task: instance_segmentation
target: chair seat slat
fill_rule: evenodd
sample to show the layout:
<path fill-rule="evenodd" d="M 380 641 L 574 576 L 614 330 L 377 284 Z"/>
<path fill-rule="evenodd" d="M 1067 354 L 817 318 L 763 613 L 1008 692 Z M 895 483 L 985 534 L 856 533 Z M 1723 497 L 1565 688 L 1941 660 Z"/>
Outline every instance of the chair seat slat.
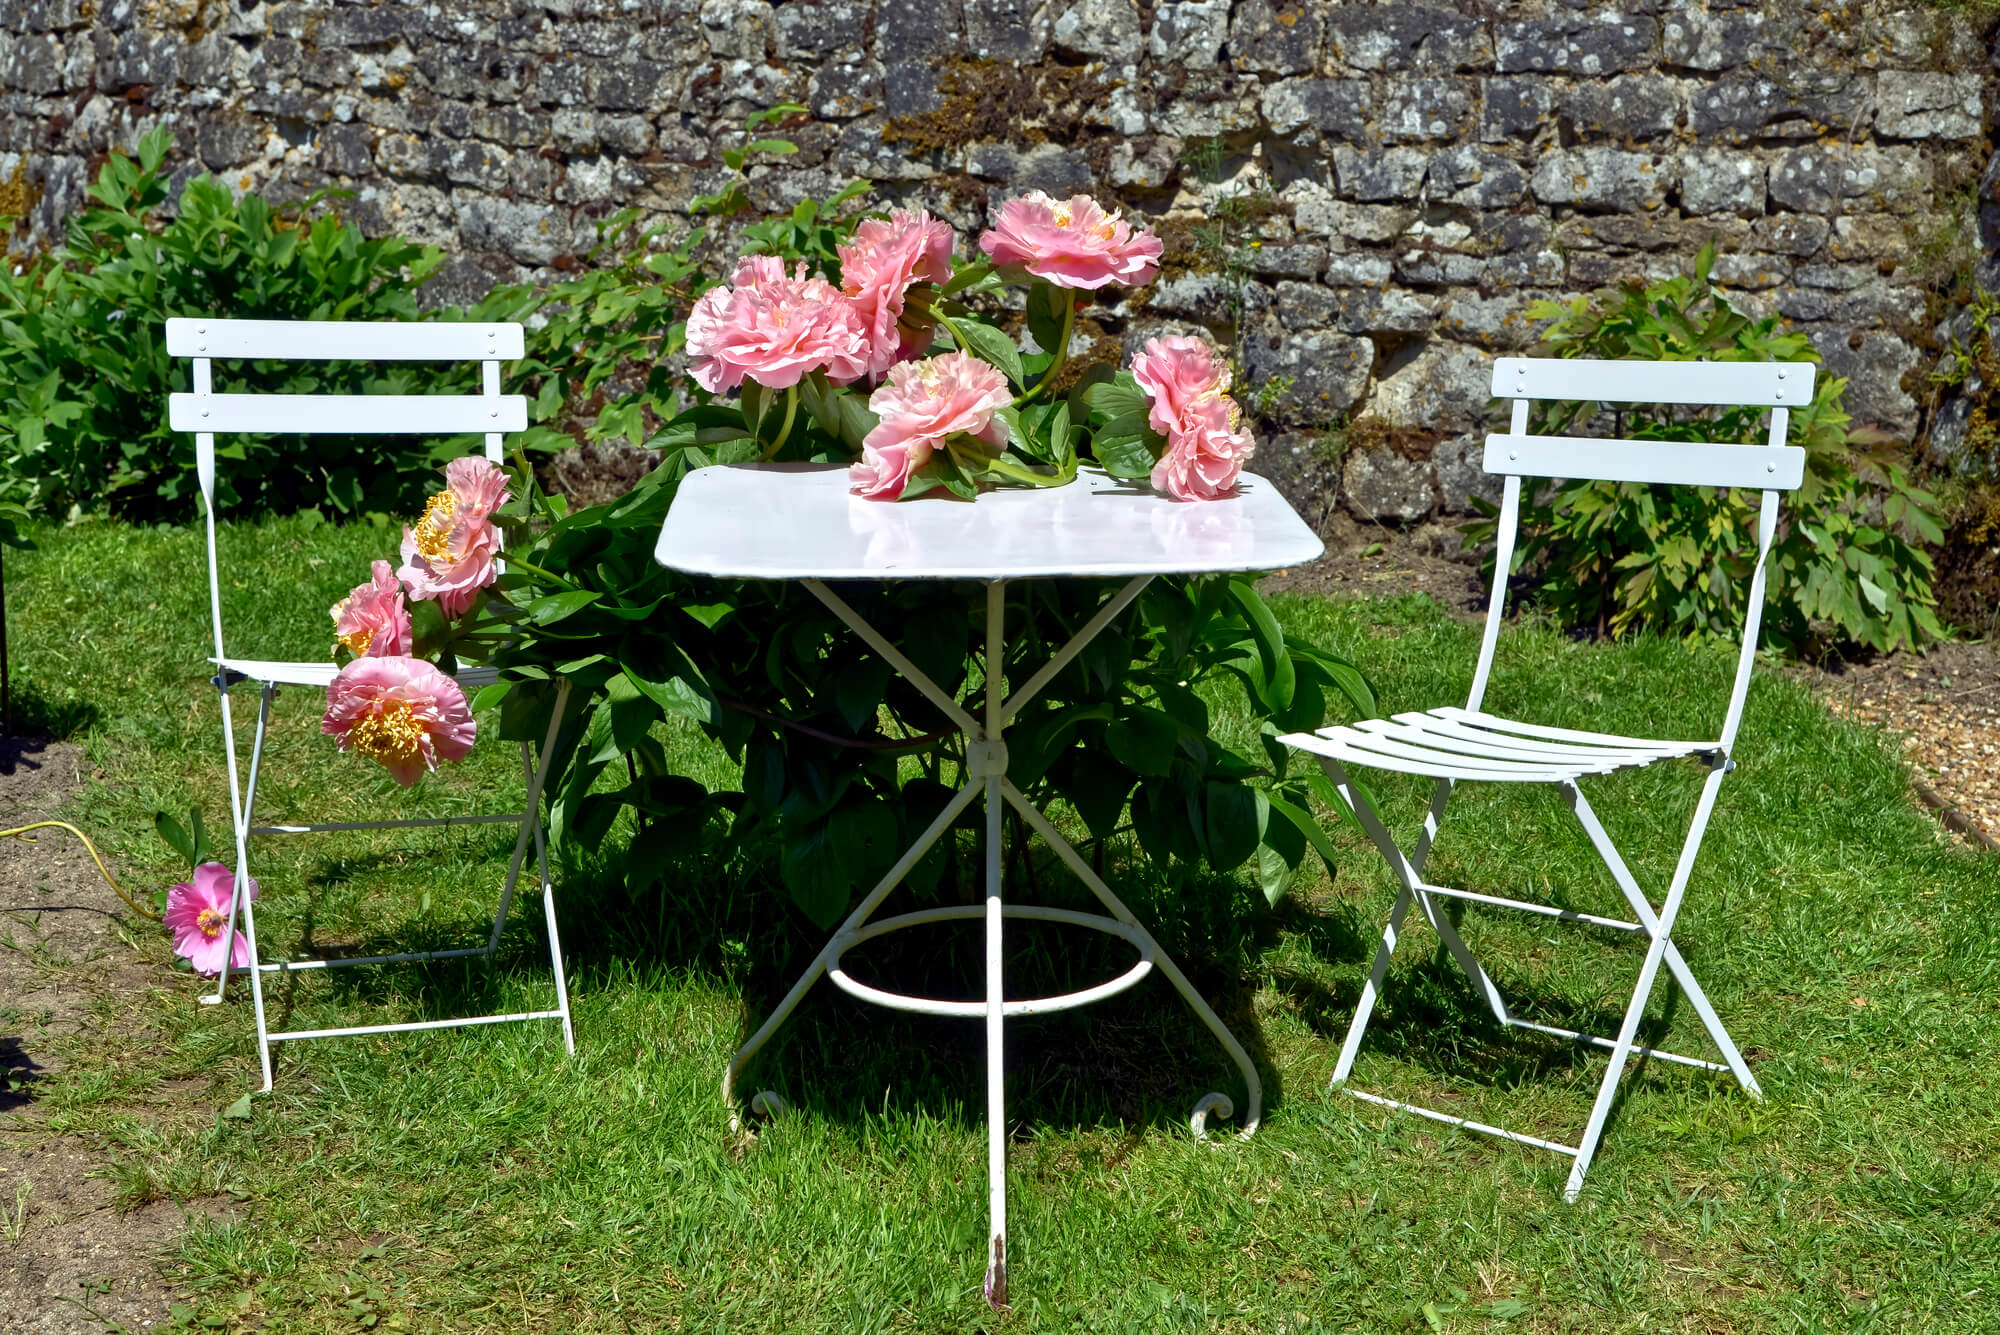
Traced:
<path fill-rule="evenodd" d="M 526 398 L 517 394 L 492 397 L 368 394 L 357 395 L 215 394 L 204 396 L 178 393 L 170 396 L 170 424 L 174 430 L 211 433 L 384 434 L 447 435 L 475 432 L 520 432 L 527 428 Z"/>

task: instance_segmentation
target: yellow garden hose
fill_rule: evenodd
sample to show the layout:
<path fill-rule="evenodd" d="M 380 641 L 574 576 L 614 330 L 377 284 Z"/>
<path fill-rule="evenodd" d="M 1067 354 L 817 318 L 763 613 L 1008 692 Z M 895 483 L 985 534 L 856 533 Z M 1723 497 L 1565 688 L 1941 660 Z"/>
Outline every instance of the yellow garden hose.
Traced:
<path fill-rule="evenodd" d="M 116 882 L 98 851 L 88 837 L 75 826 L 61 821 L 47 820 L 0 831 L 0 838 L 10 837 L 21 838 L 32 844 L 30 832 L 44 828 L 59 828 L 67 831 L 78 839 L 90 854 L 104 880 L 113 890 L 134 912 L 147 919 L 158 920 L 156 915 L 133 900 Z"/>

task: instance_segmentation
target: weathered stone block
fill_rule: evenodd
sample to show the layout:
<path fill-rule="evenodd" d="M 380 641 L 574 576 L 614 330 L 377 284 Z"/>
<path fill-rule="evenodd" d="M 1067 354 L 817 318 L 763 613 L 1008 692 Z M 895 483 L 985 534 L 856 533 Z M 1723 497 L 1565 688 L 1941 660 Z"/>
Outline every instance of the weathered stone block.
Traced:
<path fill-rule="evenodd" d="M 1443 78 L 1392 81 L 1380 121 L 1380 134 L 1388 142 L 1406 142 L 1457 138 L 1469 128 L 1473 115 L 1473 88 L 1469 81 Z"/>
<path fill-rule="evenodd" d="M 1442 299 L 1437 329 L 1457 341 L 1503 352 L 1517 351 L 1534 342 L 1535 329 L 1525 314 L 1528 304 L 1537 298 L 1518 293 L 1487 297 L 1471 289 L 1452 292 Z"/>
<path fill-rule="evenodd" d="M 356 178 L 369 174 L 373 166 L 373 135 L 367 126 L 356 124 L 333 124 L 321 128 L 317 140 L 317 163 L 321 169 L 335 175 Z"/>
<path fill-rule="evenodd" d="M 1340 308 L 1333 291 L 1320 285 L 1283 280 L 1276 285 L 1274 309 L 1281 324 L 1288 329 L 1326 328 L 1335 325 Z"/>
<path fill-rule="evenodd" d="M 1275 8 L 1269 0 L 1238 0 L 1231 28 L 1229 46 L 1232 63 L 1237 69 L 1279 74 L 1304 74 L 1316 69 L 1323 28 L 1315 6 L 1293 3 L 1283 9 Z"/>
<path fill-rule="evenodd" d="M 1689 213 L 1699 215 L 1727 212 L 1758 218 L 1765 213 L 1767 167 L 1762 159 L 1750 154 L 1715 148 L 1696 149 L 1684 157 L 1681 175 L 1681 196 L 1683 208 Z"/>
<path fill-rule="evenodd" d="M 1284 377 L 1290 386 L 1276 396 L 1272 416 L 1286 425 L 1316 426 L 1351 407 L 1365 390 L 1374 364 L 1374 346 L 1369 340 L 1326 330 L 1307 330 L 1287 334 L 1273 322 L 1261 323 L 1244 339 L 1245 394 L 1252 397 L 1267 382 Z"/>
<path fill-rule="evenodd" d="M 1827 75 L 1824 91 L 1805 87 L 1787 88 L 1760 74 L 1731 74 L 1696 92 L 1689 104 L 1689 127 L 1697 139 L 1815 138 L 1835 132 L 1845 135 L 1864 125 L 1871 105 L 1865 81 L 1846 75 Z"/>
<path fill-rule="evenodd" d="M 1543 126 L 1554 123 L 1555 93 L 1546 80 L 1535 78 L 1490 78 L 1482 80 L 1482 106 L 1479 135 L 1482 142 L 1531 141 Z"/>
<path fill-rule="evenodd" d="M 1624 76 L 1605 82 L 1578 82 L 1560 99 L 1561 113 L 1579 138 L 1605 137 L 1646 140 L 1674 132 L 1683 114 L 1679 89 L 1673 80 L 1654 75 Z"/>
<path fill-rule="evenodd" d="M 1248 259 L 1252 271 L 1260 276 L 1311 279 L 1317 277 L 1327 264 L 1327 252 L 1323 245 L 1297 243 L 1269 245 L 1259 243 L 1252 247 Z"/>
<path fill-rule="evenodd" d="M 1505 157 L 1467 144 L 1443 151 L 1430 161 L 1427 174 L 1429 198 L 1435 201 L 1483 209 L 1507 208 L 1520 202 L 1527 194 L 1527 175 L 1519 165 Z"/>
<path fill-rule="evenodd" d="M 1372 112 L 1372 88 L 1366 79 L 1333 80 L 1313 78 L 1281 80 L 1266 86 L 1261 98 L 1262 115 L 1274 134 L 1287 137 L 1303 129 L 1320 138 L 1357 143 L 1363 141 Z"/>
<path fill-rule="evenodd" d="M 1436 505 L 1429 464 L 1426 460 L 1412 459 L 1388 447 L 1378 446 L 1354 450 L 1346 459 L 1342 471 L 1343 492 L 1350 509 L 1364 519 L 1407 523 L 1426 518 Z"/>
<path fill-rule="evenodd" d="M 1884 71 L 1877 79 L 1878 110 L 1875 122 L 1876 136 L 1897 139 L 1966 139 L 1980 136 L 1982 124 L 1983 81 L 1980 75 Z"/>
<path fill-rule="evenodd" d="M 496 199 L 472 198 L 463 201 L 459 214 L 460 241 L 468 251 L 501 251 L 522 263 L 545 265 L 571 249 L 570 227 L 566 214 L 552 207 Z"/>
<path fill-rule="evenodd" d="M 1388 72 L 1412 70 L 1443 72 L 1491 68 L 1494 57 L 1492 40 L 1478 17 L 1464 12 L 1411 4 L 1356 4 L 1334 9 L 1327 17 L 1332 58 L 1355 69 Z"/>
<path fill-rule="evenodd" d="M 1819 351 L 1827 373 L 1849 378 L 1843 402 L 1857 423 L 1872 423 L 1906 439 L 1914 437 L 1920 418 L 1918 402 L 1901 386 L 1902 378 L 1920 363 L 1918 351 L 1891 333 L 1871 329 L 1856 336 L 1837 326 L 1812 332 L 1812 341 Z"/>
<path fill-rule="evenodd" d="M 218 172 L 244 164 L 261 155 L 267 132 L 263 126 L 242 114 L 226 114 L 200 122 L 196 136 L 196 149 L 202 164 L 211 171 Z"/>
<path fill-rule="evenodd" d="M 845 120 L 885 106 L 884 70 L 880 61 L 851 58 L 821 65 L 809 79 L 806 104 L 815 116 L 831 120 Z M 901 86 L 922 88 L 929 83 L 923 66 L 901 66 L 897 73 L 906 78 Z M 890 115 L 912 114 L 889 107 Z M 935 105 L 936 95 L 932 86 L 931 99 Z"/>
<path fill-rule="evenodd" d="M 1714 282 L 1720 286 L 1751 290 L 1763 290 L 1776 287 L 1786 282 L 1790 275 L 1790 266 L 1783 261 L 1767 255 L 1732 253 L 1720 253 L 1715 259 L 1711 272 Z"/>
<path fill-rule="evenodd" d="M 1211 69 L 1217 65 L 1220 49 L 1228 34 L 1230 0 L 1167 0 L 1155 5 L 1146 51 L 1153 60 L 1192 69 Z"/>
<path fill-rule="evenodd" d="M 1052 42 L 1058 50 L 1086 58 L 1119 65 L 1136 63 L 1141 56 L 1144 44 L 1139 13 L 1134 0 L 1077 0 L 1057 15 L 1051 27 Z"/>
<path fill-rule="evenodd" d="M 1792 214 L 1775 214 L 1758 219 L 1752 226 L 1749 243 L 1752 248 L 1760 251 L 1802 258 L 1817 254 L 1830 235 L 1830 226 L 1826 219 Z"/>
<path fill-rule="evenodd" d="M 1474 499 L 1497 505 L 1503 494 L 1504 478 L 1486 471 L 1484 464 L 1485 433 L 1473 430 L 1440 442 L 1434 447 L 1431 462 L 1436 482 L 1440 511 L 1452 514 L 1474 514 Z"/>
<path fill-rule="evenodd" d="M 779 54 L 791 58 L 824 58 L 842 54 L 860 54 L 871 6 L 863 0 L 792 0 L 775 8 L 773 16 Z M 748 33 L 742 38 L 729 38 L 725 44 L 737 48 L 755 46 Z M 1005 0 L 997 0 L 994 8 L 1005 8 Z M 756 58 L 763 58 L 761 48 Z"/>
<path fill-rule="evenodd" d="M 319 46 L 357 46 L 386 45 L 403 37 L 404 21 L 397 8 L 388 6 L 371 8 L 343 5 L 328 7 L 311 30 L 310 37 Z"/>
<path fill-rule="evenodd" d="M 699 13 L 700 31 L 710 53 L 719 58 L 760 62 L 765 59 L 778 33 L 773 7 L 764 0 L 704 0 Z"/>
<path fill-rule="evenodd" d="M 983 60 L 1013 60 L 1032 64 L 1040 61 L 1046 54 L 1051 38 L 1050 6 L 1042 0 L 966 0 L 964 11 L 966 42 L 972 54 Z M 855 27 L 858 32 L 861 20 L 857 17 Z"/>
<path fill-rule="evenodd" d="M 1420 335 L 1429 333 L 1437 323 L 1434 299 L 1396 287 L 1372 286 L 1332 289 L 1334 312 L 1332 323 L 1344 332 L 1374 335 Z"/>
<path fill-rule="evenodd" d="M 1838 260 L 1869 260 L 1900 257 L 1910 248 L 1909 219 L 1893 214 L 1842 215 L 1834 220 L 1829 256 Z"/>
<path fill-rule="evenodd" d="M 1413 199 L 1428 167 L 1428 156 L 1421 151 L 1405 147 L 1393 147 L 1375 151 L 1361 150 L 1342 145 L 1335 148 L 1333 155 L 1337 182 L 1342 196 L 1365 202 Z"/>
<path fill-rule="evenodd" d="M 1660 208 L 1676 179 L 1677 166 L 1671 157 L 1594 147 L 1551 151 L 1542 157 L 1531 178 L 1532 191 L 1541 202 L 1632 212 Z"/>
<path fill-rule="evenodd" d="M 1828 147 L 1816 145 L 1789 150 L 1772 165 L 1769 178 L 1770 197 L 1778 204 L 1798 212 L 1823 213 L 1830 211 L 1837 200 L 1862 200 L 1868 209 L 1889 210 L 1919 206 L 1927 200 L 1931 169 L 1919 158 L 1866 145 Z"/>
<path fill-rule="evenodd" d="M 1356 285 L 1379 286 L 1388 282 L 1392 271 L 1391 262 L 1388 256 L 1375 252 L 1348 252 L 1329 256 L 1324 279 L 1330 285 Z"/>
<path fill-rule="evenodd" d="M 1121 139 L 1112 149 L 1106 180 L 1115 187 L 1161 188 L 1173 181 L 1179 169 L 1181 141 L 1165 136 L 1148 136 L 1137 139 Z"/>
<path fill-rule="evenodd" d="M 1766 17 L 1761 11 L 1702 13 L 1689 9 L 1666 16 L 1662 21 L 1662 49 L 1666 65 L 1709 72 L 1731 69 L 1744 65 L 1760 52 Z"/>
<path fill-rule="evenodd" d="M 1598 20 L 1548 19 L 1497 25 L 1495 37 L 1496 64 L 1500 73 L 1564 72 L 1596 78 L 1651 65 L 1658 43 L 1658 23 L 1650 17 L 1634 17 Z"/>

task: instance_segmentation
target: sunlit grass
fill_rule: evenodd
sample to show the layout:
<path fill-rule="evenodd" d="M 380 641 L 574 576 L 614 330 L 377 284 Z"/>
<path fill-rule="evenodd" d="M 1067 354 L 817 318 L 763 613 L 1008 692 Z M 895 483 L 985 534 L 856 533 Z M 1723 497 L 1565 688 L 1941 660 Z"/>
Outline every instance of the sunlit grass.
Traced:
<path fill-rule="evenodd" d="M 250 1117 L 148 1129 L 161 1081 L 203 1079 L 217 1111 L 257 1083 L 248 1005 L 197 1007 L 195 979 L 168 971 L 164 938 L 141 938 L 159 972 L 145 1039 L 86 1035 L 38 1091 L 56 1128 L 94 1136 L 123 1202 L 230 1192 L 230 1209 L 195 1216 L 165 1268 L 205 1315 L 282 1330 L 580 1331 L 1974 1330 L 2000 1327 L 2000 1142 L 1991 1054 L 2000 1048 L 1999 860 L 1951 847 L 1909 802 L 1895 759 L 1873 734 L 1832 719 L 1796 684 L 1763 675 L 1676 936 L 1765 1085 L 1760 1106 L 1719 1075 L 1656 1064 L 1635 1069 L 1579 1204 L 1559 1200 L 1566 1160 L 1381 1112 L 1325 1088 L 1391 890 L 1376 857 L 1340 830 L 1344 861 L 1271 912 L 1247 884 L 1154 884 L 1113 850 L 1118 882 L 1261 1061 L 1269 1106 L 1254 1142 L 1195 1145 L 1183 1122 L 1198 1095 L 1235 1086 L 1231 1067 L 1159 980 L 1093 1011 L 1009 1026 L 1014 1312 L 993 1317 L 979 1298 L 985 1206 L 979 1026 L 886 1015 L 821 987 L 751 1073 L 798 1109 L 751 1139 L 730 1134 L 718 1093 L 722 1064 L 818 944 L 773 887 L 723 867 L 688 868 L 655 903 L 624 904 L 586 858 L 561 878 L 562 929 L 572 958 L 579 1054 L 567 1060 L 552 1024 L 294 1045 Z M 15 679 L 30 715 L 75 731 L 99 771 L 72 809 L 143 885 L 180 873 L 149 827 L 154 809 L 201 804 L 219 833 L 226 808 L 198 534 L 85 524 L 8 563 Z M 1361 1082 L 1562 1140 L 1580 1132 L 1602 1064 L 1566 1044 L 1497 1034 L 1427 933 L 1412 926 L 1356 1074 Z M 464 939 L 489 917 L 511 840 L 476 831 L 280 841 L 256 856 L 268 945 Z M 1503 712 L 1657 735 L 1713 736 L 1732 667 L 1726 651 L 1659 643 L 1585 644 L 1530 626 L 1505 641 L 1488 703 Z M 1490 786 L 1460 790 L 1431 868 L 1452 883 L 1617 912 L 1617 894 L 1554 794 Z M 389 530 L 333 530 L 284 520 L 232 532 L 235 652 L 308 657 L 325 650 L 325 611 L 392 543 Z M 498 744 L 407 795 L 331 749 L 310 691 L 280 698 L 268 812 L 331 819 L 519 801 L 518 755 Z M 1389 712 L 1463 700 L 1476 636 L 1424 600 L 1279 603 L 1287 627 L 1361 663 Z M 1464 929 L 1514 1003 L 1530 1015 L 1607 1032 L 1623 1007 L 1642 943 L 1472 908 Z M 438 966 L 273 990 L 292 1024 L 351 1023 L 547 1001 L 539 912 L 530 897 L 515 910 L 502 967 Z M 1696 768 L 1674 765 L 1598 783 L 1591 798 L 1645 885 L 1665 884 L 1700 781 Z M 976 945 L 944 933 L 867 959 L 899 981 L 973 968 Z M 1669 1047 L 1704 1055 L 1700 1024 L 1662 988 L 1650 1009 Z M 669 740 L 686 771 L 713 785 L 733 782 L 728 760 L 691 730 Z M 1023 987 L 1048 985 L 1076 944 L 1022 935 Z M 1415 827 L 1426 788 L 1385 778 L 1376 785 L 1400 834 Z M 1242 732 L 1248 719 L 1217 697 L 1217 730 Z M 1094 941 L 1078 959 L 1117 961 Z"/>

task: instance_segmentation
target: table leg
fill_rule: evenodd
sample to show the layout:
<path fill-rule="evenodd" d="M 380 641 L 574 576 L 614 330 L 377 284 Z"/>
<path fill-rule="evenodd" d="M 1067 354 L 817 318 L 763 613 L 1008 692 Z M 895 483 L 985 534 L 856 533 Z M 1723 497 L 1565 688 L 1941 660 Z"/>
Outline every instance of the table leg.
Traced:
<path fill-rule="evenodd" d="M 821 581 L 804 581 L 806 587 L 958 725 L 966 740 L 964 783 L 945 808 L 840 926 L 772 1013 L 734 1055 L 723 1075 L 723 1096 L 734 1117 L 735 1080 L 821 976 L 834 967 L 880 904 L 977 796 L 985 796 L 985 1003 L 989 1185 L 989 1264 L 983 1291 L 993 1308 L 1007 1306 L 1005 1049 L 1004 922 L 1002 812 L 1011 803 L 1118 921 L 1129 930 L 1238 1066 L 1248 1095 L 1241 1137 L 1255 1133 L 1261 1114 L 1261 1080 L 1248 1053 L 1155 940 L 1054 826 L 1006 778 L 1005 728 L 1017 712 L 1144 590 L 1150 575 L 1129 580 L 1011 699 L 1004 697 L 1004 581 L 987 582 L 985 719 L 978 722 Z M 1226 1095 L 1211 1092 L 1198 1102 L 1189 1121 L 1197 1137 L 1204 1136 L 1206 1116 L 1232 1117 L 1235 1106 Z M 784 1104 L 766 1091 L 753 1100 L 753 1109 L 777 1112 Z M 877 997 L 885 1005 L 898 999 Z"/>

